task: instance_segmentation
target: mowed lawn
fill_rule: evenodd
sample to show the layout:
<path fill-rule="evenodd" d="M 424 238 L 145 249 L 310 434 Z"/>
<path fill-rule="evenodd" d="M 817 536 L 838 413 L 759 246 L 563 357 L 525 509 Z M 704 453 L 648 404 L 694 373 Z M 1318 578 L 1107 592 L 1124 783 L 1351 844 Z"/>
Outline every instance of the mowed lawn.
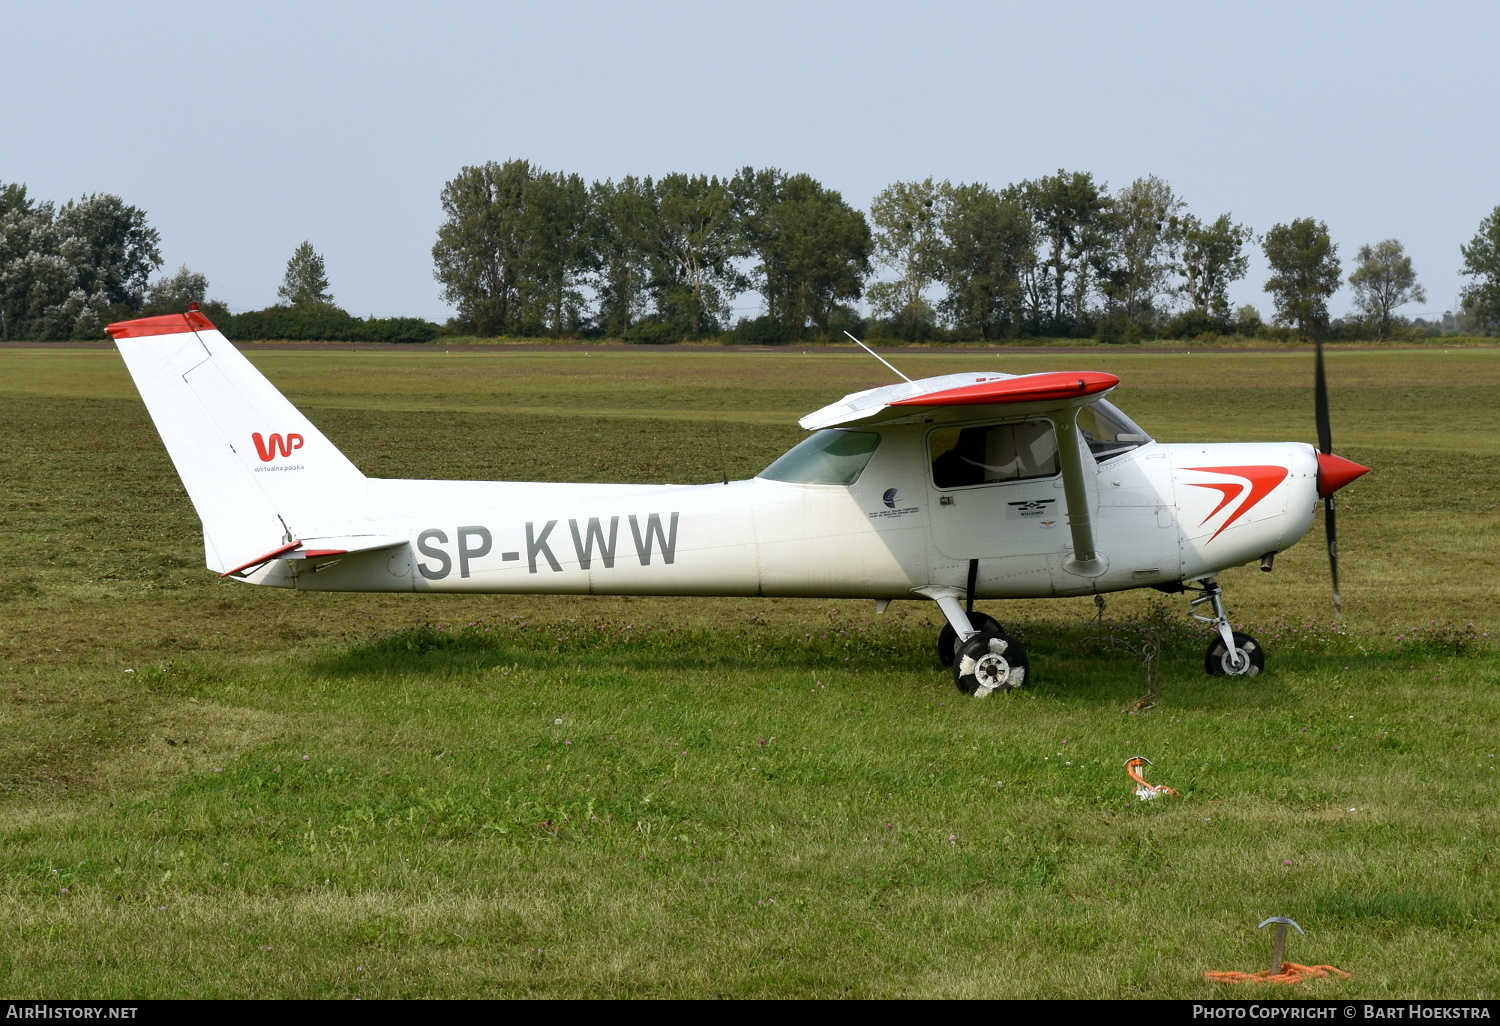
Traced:
<path fill-rule="evenodd" d="M 1271 942 L 1259 921 L 1286 914 L 1306 928 L 1287 956 L 1353 972 L 1256 997 L 1493 996 L 1500 988 L 1500 864 L 1495 795 L 1500 757 L 1500 661 L 1485 635 L 1500 631 L 1500 349 L 1331 353 L 1336 449 L 1375 469 L 1340 495 L 1347 623 L 1333 625 L 1320 525 L 1267 576 L 1248 566 L 1223 575 L 1232 614 L 1268 645 L 1268 673 L 1248 682 L 1205 677 L 1207 634 L 1172 597 L 1157 707 L 1130 714 L 1146 675 L 1129 642 L 1150 624 L 1151 594 L 1112 597 L 1103 623 L 1088 600 L 987 605 L 1028 640 L 1036 677 L 1024 692 L 977 701 L 962 697 L 930 653 L 940 619 L 929 603 L 898 603 L 878 617 L 868 602 L 302 595 L 221 581 L 203 568 L 199 525 L 117 355 L 106 351 L 0 350 L 0 992 L 9 997 L 323 996 L 1244 997 L 1243 989 L 1205 983 L 1204 970 L 1263 969 Z M 377 352 L 254 352 L 251 358 L 363 468 L 374 476 L 700 482 L 752 475 L 798 439 L 797 416 L 890 376 L 860 353 L 623 351 L 461 352 L 425 347 Z M 898 355 L 911 377 L 960 370 L 1112 370 L 1125 380 L 1114 399 L 1162 441 L 1312 439 L 1311 358 L 1306 352 L 1157 354 L 1106 350 L 1087 355 Z M 1121 763 L 1138 754 L 1180 795 L 1142 804 L 1132 796 Z"/>

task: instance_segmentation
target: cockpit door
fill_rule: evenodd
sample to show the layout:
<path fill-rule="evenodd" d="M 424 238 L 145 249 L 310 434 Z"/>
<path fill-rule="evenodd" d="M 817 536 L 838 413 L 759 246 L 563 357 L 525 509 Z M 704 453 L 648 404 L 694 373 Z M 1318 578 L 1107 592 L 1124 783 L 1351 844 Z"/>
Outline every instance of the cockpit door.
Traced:
<path fill-rule="evenodd" d="M 933 542 L 940 554 L 958 560 L 1034 555 L 1063 550 L 1068 539 L 1066 511 L 1058 458 L 1056 433 L 1049 419 L 1041 418 L 997 424 L 939 427 L 927 433 L 928 478 Z"/>

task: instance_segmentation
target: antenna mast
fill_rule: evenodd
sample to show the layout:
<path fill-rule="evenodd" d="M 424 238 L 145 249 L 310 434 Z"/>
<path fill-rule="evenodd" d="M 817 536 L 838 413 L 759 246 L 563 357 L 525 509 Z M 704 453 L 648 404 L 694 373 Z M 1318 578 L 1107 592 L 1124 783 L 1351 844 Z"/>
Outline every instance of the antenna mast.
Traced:
<path fill-rule="evenodd" d="M 910 384 L 912 380 L 883 358 L 867 345 L 845 329 L 844 334 L 899 377 Z"/>

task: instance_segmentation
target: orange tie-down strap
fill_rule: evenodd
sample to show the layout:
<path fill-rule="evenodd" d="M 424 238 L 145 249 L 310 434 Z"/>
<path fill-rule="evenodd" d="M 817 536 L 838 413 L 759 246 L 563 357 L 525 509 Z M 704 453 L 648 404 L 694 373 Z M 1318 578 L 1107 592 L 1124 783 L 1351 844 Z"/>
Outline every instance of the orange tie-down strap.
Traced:
<path fill-rule="evenodd" d="M 1143 757 L 1132 757 L 1126 761 L 1125 767 L 1130 778 L 1138 784 L 1136 792 L 1139 796 L 1143 790 L 1148 793 L 1157 793 L 1171 795 L 1179 794 L 1175 789 L 1162 785 L 1149 784 L 1143 777 L 1141 767 L 1145 765 L 1151 765 L 1150 760 Z"/>
<path fill-rule="evenodd" d="M 1254 973 L 1231 971 L 1209 971 L 1204 973 L 1205 978 L 1213 982 L 1230 983 L 1267 983 L 1294 984 L 1306 979 L 1318 978 L 1334 974 L 1347 978 L 1351 977 L 1351 973 L 1330 965 L 1307 966 L 1290 962 L 1283 962 L 1280 973 L 1273 974 L 1269 969 Z"/>

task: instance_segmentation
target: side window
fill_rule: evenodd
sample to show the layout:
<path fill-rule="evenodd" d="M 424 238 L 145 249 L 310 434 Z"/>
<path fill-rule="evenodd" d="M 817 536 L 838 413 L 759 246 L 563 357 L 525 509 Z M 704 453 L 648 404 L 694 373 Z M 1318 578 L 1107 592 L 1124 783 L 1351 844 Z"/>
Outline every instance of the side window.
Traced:
<path fill-rule="evenodd" d="M 781 456 L 760 474 L 761 478 L 783 482 L 840 485 L 853 485 L 871 458 L 881 439 L 880 433 L 825 429 L 815 433 Z"/>
<path fill-rule="evenodd" d="M 1018 423 L 976 427 L 938 429 L 929 434 L 929 447 L 934 485 L 943 489 L 1053 476 L 1059 472 L 1057 442 L 1052 424 L 1048 421 L 1029 421 Z"/>

